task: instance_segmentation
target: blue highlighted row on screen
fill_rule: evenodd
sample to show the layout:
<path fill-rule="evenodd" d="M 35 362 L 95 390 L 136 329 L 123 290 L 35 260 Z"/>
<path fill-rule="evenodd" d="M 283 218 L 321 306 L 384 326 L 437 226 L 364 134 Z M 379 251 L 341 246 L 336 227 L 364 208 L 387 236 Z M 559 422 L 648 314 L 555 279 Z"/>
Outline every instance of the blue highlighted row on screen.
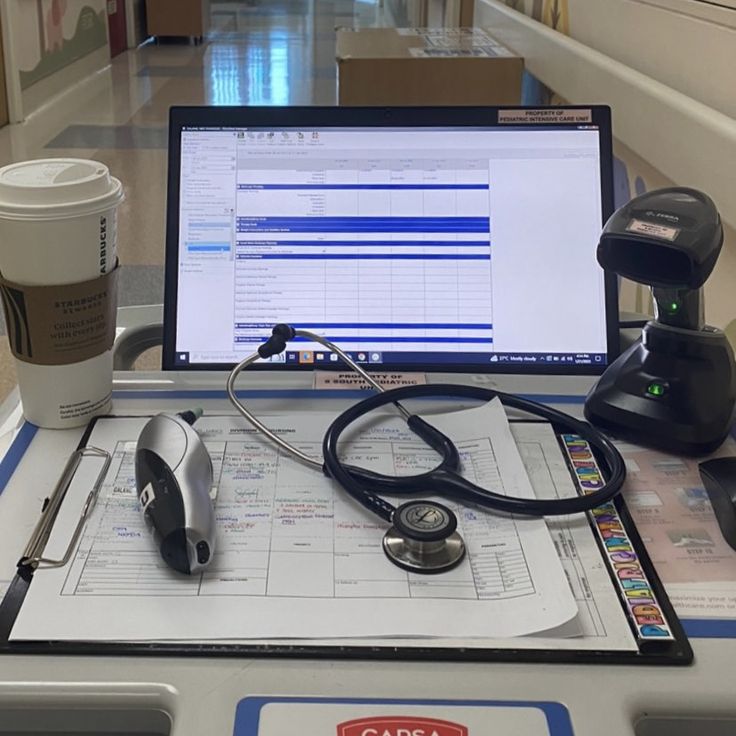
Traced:
<path fill-rule="evenodd" d="M 380 223 L 376 225 L 357 225 L 349 223 L 342 225 L 310 225 L 304 223 L 295 225 L 266 225 L 258 227 L 238 227 L 237 232 L 240 234 L 249 233 L 454 233 L 482 233 L 490 236 L 490 227 L 486 225 L 435 225 L 431 224 L 419 225 L 392 225 L 388 223 Z"/>
<path fill-rule="evenodd" d="M 483 344 L 492 344 L 494 340 L 490 337 L 477 338 L 471 337 L 429 337 L 419 336 L 415 337 L 363 336 L 356 337 L 346 336 L 329 336 L 325 338 L 340 345 L 355 343 L 361 344 L 372 343 L 380 344 L 387 343 L 406 343 Z M 261 338 L 250 336 L 235 336 L 235 343 L 253 343 L 259 339 L 266 340 L 270 336 L 266 335 Z M 297 337 L 290 342 L 312 342 L 306 338 Z"/>
<path fill-rule="evenodd" d="M 347 223 L 337 224 L 321 224 L 315 220 L 313 225 L 307 222 L 287 225 L 270 224 L 254 226 L 238 226 L 237 230 L 238 234 L 253 233 L 368 233 L 372 232 L 381 233 L 477 233 L 490 234 L 490 227 L 488 223 L 481 225 L 447 225 L 431 223 L 411 224 L 389 223 L 385 222 L 374 224 Z"/>
<path fill-rule="evenodd" d="M 490 247 L 490 240 L 437 240 L 433 241 L 427 240 L 377 240 L 373 241 L 367 240 L 337 241 L 308 240 L 304 241 L 270 240 L 238 240 L 235 244 L 239 247 L 359 247 L 465 247 Z"/>
<path fill-rule="evenodd" d="M 257 254 L 239 253 L 236 260 L 456 260 L 473 260 L 490 261 L 490 254 L 388 254 L 363 253 L 345 254 L 324 254 L 320 253 L 312 254 Z"/>
<path fill-rule="evenodd" d="M 237 229 L 238 233 L 257 232 L 435 232 L 467 232 L 490 233 L 490 217 L 463 217 L 443 218 L 421 217 L 328 217 L 312 216 L 314 217 L 256 218 L 238 218 Z"/>
<path fill-rule="evenodd" d="M 320 184 L 310 183 L 308 184 L 238 184 L 238 190 L 243 191 L 274 190 L 292 190 L 296 191 L 303 190 L 489 190 L 488 184 L 414 183 L 403 184 L 399 183 L 346 184 Z"/>
<path fill-rule="evenodd" d="M 187 243 L 186 247 L 189 252 L 229 252 L 232 246 L 228 243 Z"/>
<path fill-rule="evenodd" d="M 362 323 L 354 322 L 350 323 L 342 322 L 328 322 L 300 323 L 290 322 L 289 324 L 296 329 L 307 329 L 312 331 L 322 329 L 430 329 L 492 329 L 493 325 L 489 323 L 397 323 L 372 323 L 366 322 Z M 235 329 L 270 329 L 275 325 L 267 323 L 235 323 Z"/>
<path fill-rule="evenodd" d="M 426 217 L 422 216 L 366 217 L 357 216 L 353 217 L 305 216 L 298 217 L 237 217 L 237 225 L 281 225 L 318 223 L 323 225 L 336 224 L 425 224 L 431 223 L 448 225 L 446 226 L 469 224 L 490 225 L 490 217 Z"/>

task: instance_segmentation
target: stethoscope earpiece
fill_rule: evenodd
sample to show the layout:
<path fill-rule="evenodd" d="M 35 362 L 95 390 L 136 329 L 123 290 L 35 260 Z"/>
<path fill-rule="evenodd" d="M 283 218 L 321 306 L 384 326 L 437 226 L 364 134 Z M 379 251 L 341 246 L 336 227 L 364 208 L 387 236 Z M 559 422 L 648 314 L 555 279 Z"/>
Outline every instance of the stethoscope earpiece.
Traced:
<path fill-rule="evenodd" d="M 383 549 L 388 558 L 396 565 L 410 572 L 429 574 L 444 572 L 458 565 L 465 556 L 466 549 L 462 538 L 457 531 L 457 516 L 443 504 L 422 500 L 406 502 L 395 509 L 392 520 L 393 524 L 383 537 Z"/>

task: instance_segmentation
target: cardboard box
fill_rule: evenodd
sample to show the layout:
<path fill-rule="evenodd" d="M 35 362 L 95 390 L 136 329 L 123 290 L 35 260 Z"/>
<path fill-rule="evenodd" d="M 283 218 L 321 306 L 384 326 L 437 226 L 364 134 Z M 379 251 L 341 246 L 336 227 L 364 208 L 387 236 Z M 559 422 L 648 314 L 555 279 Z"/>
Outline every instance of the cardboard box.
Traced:
<path fill-rule="evenodd" d="M 337 36 L 338 97 L 339 105 L 520 105 L 523 60 L 495 40 L 486 30 L 475 28 L 401 29 L 391 28 L 339 29 Z"/>
<path fill-rule="evenodd" d="M 209 15 L 209 0 L 146 0 L 147 33 L 152 36 L 186 36 L 196 38 L 203 37 L 207 31 L 207 19 Z"/>

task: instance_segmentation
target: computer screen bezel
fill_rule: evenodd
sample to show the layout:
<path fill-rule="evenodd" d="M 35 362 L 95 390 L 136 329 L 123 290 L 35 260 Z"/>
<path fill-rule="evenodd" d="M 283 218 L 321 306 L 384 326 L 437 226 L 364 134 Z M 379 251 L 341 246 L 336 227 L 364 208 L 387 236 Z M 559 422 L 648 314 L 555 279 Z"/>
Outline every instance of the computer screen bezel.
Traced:
<path fill-rule="evenodd" d="M 179 254 L 181 147 L 182 130 L 196 128 L 231 128 L 388 127 L 510 127 L 499 122 L 499 111 L 520 110 L 521 106 L 505 107 L 270 107 L 172 107 L 170 111 L 164 302 L 163 371 L 220 371 L 232 369 L 233 363 L 201 363 L 182 365 L 176 363 L 176 344 Z M 615 274 L 605 273 L 604 278 L 606 318 L 607 358 L 605 364 L 472 363 L 370 364 L 371 371 L 404 371 L 524 374 L 549 375 L 599 375 L 619 355 L 618 306 L 618 286 Z M 598 128 L 600 148 L 602 226 L 613 213 L 614 205 L 611 109 L 603 105 L 535 108 L 554 111 L 554 119 L 566 120 L 563 111 L 579 111 L 586 124 Z M 255 363 L 251 369 L 286 371 L 314 370 L 314 364 Z M 345 368 L 340 364 L 324 364 L 325 369 Z M 539 123 L 530 123 L 529 128 L 539 127 Z M 563 122 L 560 126 L 569 127 L 570 122 Z M 526 127 L 514 121 L 514 127 Z M 547 128 L 555 125 L 544 122 Z"/>

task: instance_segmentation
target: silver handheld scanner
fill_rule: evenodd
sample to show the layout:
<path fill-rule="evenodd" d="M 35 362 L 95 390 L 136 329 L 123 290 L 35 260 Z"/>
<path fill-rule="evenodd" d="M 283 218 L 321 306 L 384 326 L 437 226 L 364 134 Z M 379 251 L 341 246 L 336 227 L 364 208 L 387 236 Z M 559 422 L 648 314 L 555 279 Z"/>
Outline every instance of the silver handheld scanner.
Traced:
<path fill-rule="evenodd" d="M 160 414 L 154 417 L 145 425 L 138 439 L 135 457 L 135 473 L 139 499 L 145 519 L 152 526 L 163 559 L 171 568 L 186 574 L 197 574 L 211 562 L 215 545 L 215 522 L 214 509 L 210 494 L 213 478 L 211 458 L 200 437 L 189 424 L 197 419 L 197 413 L 186 412 L 182 415 Z"/>

